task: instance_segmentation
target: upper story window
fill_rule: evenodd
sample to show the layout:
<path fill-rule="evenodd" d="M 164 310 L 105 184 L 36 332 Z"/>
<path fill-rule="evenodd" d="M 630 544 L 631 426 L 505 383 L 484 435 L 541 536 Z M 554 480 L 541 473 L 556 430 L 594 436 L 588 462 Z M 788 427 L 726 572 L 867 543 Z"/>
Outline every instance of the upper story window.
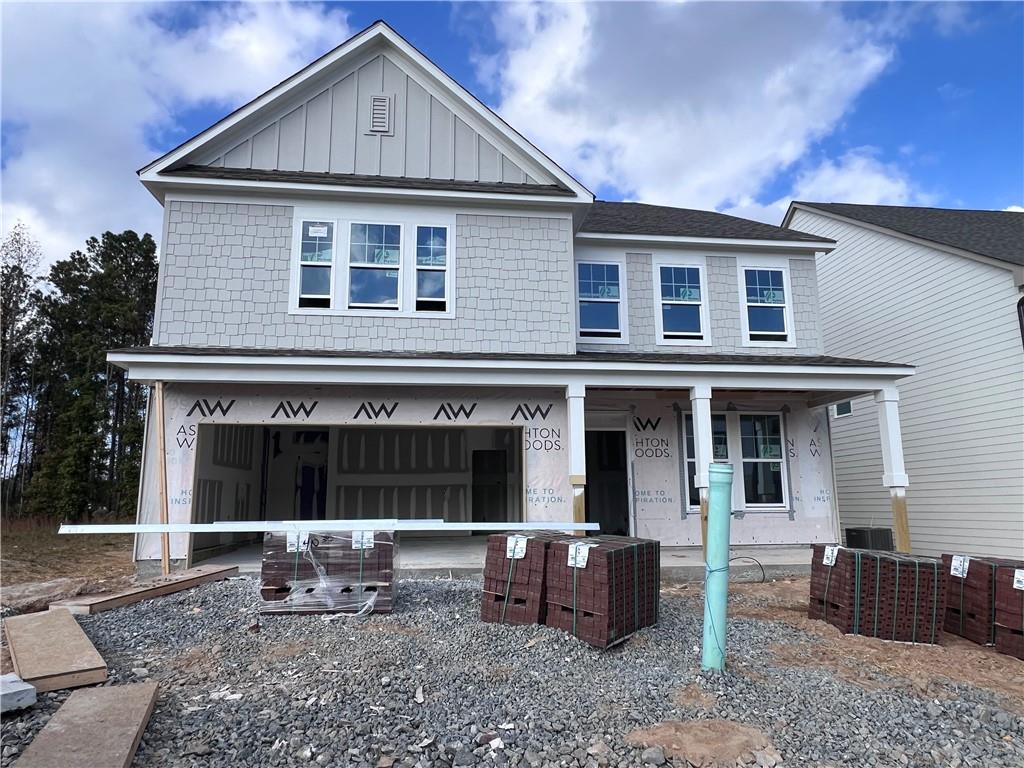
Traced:
<path fill-rule="evenodd" d="M 328 308 L 331 304 L 334 243 L 334 226 L 333 222 L 315 221 L 302 221 L 301 226 L 300 255 L 300 280 L 298 306 L 303 307 Z"/>
<path fill-rule="evenodd" d="M 834 414 L 836 418 L 850 416 L 852 413 L 852 401 L 845 401 L 834 404 Z"/>
<path fill-rule="evenodd" d="M 448 231 L 446 227 L 419 226 L 417 230 L 416 257 L 416 311 L 444 312 L 447 308 L 447 245 Z"/>
<path fill-rule="evenodd" d="M 348 308 L 361 308 L 398 309 L 401 271 L 401 252 L 402 230 L 400 225 L 384 224 L 352 223 L 350 230 Z"/>
<path fill-rule="evenodd" d="M 376 221 L 359 213 L 373 213 L 377 210 L 368 206 L 342 208 L 350 217 L 297 217 L 292 282 L 292 309 L 318 311 L 334 314 L 362 314 L 379 315 L 450 314 L 452 307 L 451 285 L 449 274 L 453 260 L 452 227 L 443 213 L 435 218 L 433 214 L 410 210 L 390 221 Z"/>
<path fill-rule="evenodd" d="M 621 264 L 609 262 L 579 262 L 577 268 L 578 323 L 580 338 L 610 341 L 624 340 L 623 325 L 623 291 L 622 278 L 623 268 Z"/>
<path fill-rule="evenodd" d="M 792 341 L 791 319 L 791 308 L 788 303 L 788 277 L 786 269 L 760 267 L 742 267 L 741 274 L 744 303 L 743 325 L 747 342 L 756 345 L 790 345 Z"/>
<path fill-rule="evenodd" d="M 654 268 L 657 307 L 655 312 L 658 340 L 662 344 L 706 344 L 708 339 L 706 300 L 706 291 L 704 283 L 704 271 L 701 266 L 666 263 L 660 263 L 655 257 Z"/>

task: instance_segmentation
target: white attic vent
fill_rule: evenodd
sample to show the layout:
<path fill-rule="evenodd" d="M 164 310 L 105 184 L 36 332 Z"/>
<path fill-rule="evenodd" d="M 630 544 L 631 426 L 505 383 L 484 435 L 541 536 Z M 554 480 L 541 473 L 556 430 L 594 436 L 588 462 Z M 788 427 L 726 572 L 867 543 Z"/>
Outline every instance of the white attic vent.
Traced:
<path fill-rule="evenodd" d="M 392 99 L 390 95 L 382 94 L 371 94 L 369 98 L 369 125 L 368 132 L 372 134 L 392 134 L 392 112 L 391 108 L 392 104 Z"/>

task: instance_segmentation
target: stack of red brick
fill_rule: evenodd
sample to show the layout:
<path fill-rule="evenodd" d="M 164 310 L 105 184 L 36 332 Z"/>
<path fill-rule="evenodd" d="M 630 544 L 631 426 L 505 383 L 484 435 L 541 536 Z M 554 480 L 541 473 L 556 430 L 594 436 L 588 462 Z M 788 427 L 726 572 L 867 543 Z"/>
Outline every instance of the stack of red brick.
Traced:
<path fill-rule="evenodd" d="M 512 623 L 541 623 L 568 631 L 592 645 L 605 648 L 622 641 L 641 628 L 657 623 L 660 583 L 660 549 L 658 541 L 616 536 L 600 536 L 583 539 L 561 534 L 542 534 L 529 539 L 523 557 L 514 561 L 507 557 L 511 533 L 490 536 L 485 567 L 484 595 L 481 614 L 484 621 Z"/>
<path fill-rule="evenodd" d="M 354 613 L 361 612 L 390 613 L 393 608 L 394 566 L 394 535 L 390 532 L 353 532 L 294 534 L 271 532 L 265 533 L 261 574 L 261 613 Z"/>
<path fill-rule="evenodd" d="M 1014 588 L 1015 574 L 1020 571 L 1018 582 L 1024 581 L 1024 561 L 982 557 L 973 557 L 945 554 L 942 558 L 948 585 L 948 601 L 944 627 L 946 631 L 963 637 L 981 645 L 993 645 L 1001 652 L 1024 659 L 1024 588 Z"/>
<path fill-rule="evenodd" d="M 947 585 L 941 561 L 931 558 L 877 551 L 815 545 L 813 556 L 808 617 L 826 620 L 846 634 L 858 634 L 892 640 L 922 643 L 936 643 L 940 638 L 945 615 Z M 825 550 L 834 551 L 834 562 L 829 566 Z"/>

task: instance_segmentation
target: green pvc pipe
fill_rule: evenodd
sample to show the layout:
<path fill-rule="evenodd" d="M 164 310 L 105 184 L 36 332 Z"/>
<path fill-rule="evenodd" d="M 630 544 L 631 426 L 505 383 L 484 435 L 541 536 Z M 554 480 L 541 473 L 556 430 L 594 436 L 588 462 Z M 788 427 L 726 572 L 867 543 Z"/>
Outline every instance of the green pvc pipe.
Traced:
<path fill-rule="evenodd" d="M 729 555 L 731 510 L 732 466 L 724 464 L 711 464 L 709 468 L 709 504 L 706 561 L 705 605 L 703 635 L 702 668 L 706 670 L 722 670 L 725 664 Z"/>

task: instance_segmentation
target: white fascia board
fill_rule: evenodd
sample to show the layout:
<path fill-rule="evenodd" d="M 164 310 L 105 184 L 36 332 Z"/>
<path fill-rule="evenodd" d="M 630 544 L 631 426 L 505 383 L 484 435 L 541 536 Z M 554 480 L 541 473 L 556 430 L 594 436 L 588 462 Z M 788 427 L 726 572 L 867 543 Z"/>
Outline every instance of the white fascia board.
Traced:
<path fill-rule="evenodd" d="M 525 387 L 558 388 L 577 382 L 587 387 L 681 389 L 703 384 L 716 388 L 875 391 L 915 372 L 910 366 L 789 366 L 765 364 L 722 364 L 573 361 L 516 360 L 345 358 L 288 356 L 235 356 L 109 353 L 108 361 L 128 370 L 130 379 L 145 382 L 210 383 L 221 384 L 232 383 L 357 385 Z"/>
<path fill-rule="evenodd" d="M 249 521 L 204 523 L 126 524 L 61 524 L 58 534 L 143 534 L 297 532 L 395 531 L 481 531 L 490 532 L 551 530 L 568 531 L 579 530 L 600 531 L 600 524 L 558 521 L 480 523 L 475 522 L 453 523 L 439 519 L 417 520 L 392 519 Z"/>
<path fill-rule="evenodd" d="M 436 200 L 493 203 L 512 205 L 519 203 L 568 206 L 581 203 L 578 198 L 565 195 L 536 195 L 512 193 L 478 192 L 456 190 L 320 184 L 240 179 L 222 179 L 174 176 L 167 176 L 154 180 L 144 179 L 143 183 L 153 196 L 162 203 L 166 197 L 174 193 L 200 190 L 227 193 L 248 193 L 285 194 L 291 197 L 326 198 L 368 198 L 404 200 Z"/>
<path fill-rule="evenodd" d="M 365 46 L 386 41 L 429 77 L 459 98 L 461 103 L 492 128 L 529 160 L 545 170 L 573 191 L 577 201 L 593 203 L 594 194 L 500 118 L 469 92 L 383 22 L 377 22 L 348 41 L 199 134 L 141 169 L 139 175 L 142 181 L 156 184 L 171 181 L 180 181 L 180 177 L 164 177 L 160 173 L 219 136 L 230 130 L 249 117 L 305 83 Z"/>
<path fill-rule="evenodd" d="M 786 227 L 795 211 L 799 210 L 829 218 L 918 245 L 992 266 L 1008 270 L 1013 274 L 1015 283 L 1019 287 L 1024 285 L 1024 266 L 1022 266 L 923 238 L 904 233 L 897 230 L 814 207 L 793 202 L 790 206 L 781 226 Z M 841 247 L 842 243 L 838 243 L 831 248 Z"/>
<path fill-rule="evenodd" d="M 574 238 L 580 241 L 635 243 L 641 244 L 715 246 L 725 248 L 745 248 L 800 250 L 814 253 L 832 251 L 837 245 L 831 242 L 749 239 L 671 236 L 578 232 Z"/>

